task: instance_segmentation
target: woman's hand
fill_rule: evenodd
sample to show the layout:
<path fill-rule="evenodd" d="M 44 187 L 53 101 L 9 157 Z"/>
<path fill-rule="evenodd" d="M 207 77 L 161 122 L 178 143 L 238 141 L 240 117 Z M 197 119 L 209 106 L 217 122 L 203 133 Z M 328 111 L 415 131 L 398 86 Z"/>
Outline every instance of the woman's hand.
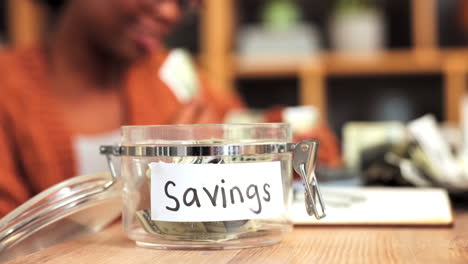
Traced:
<path fill-rule="evenodd" d="M 338 168 L 342 166 L 341 153 L 340 153 L 338 140 L 331 129 L 324 123 L 321 123 L 312 130 L 294 136 L 294 142 L 298 142 L 304 140 L 308 140 L 313 139 L 319 141 L 320 145 L 318 153 L 318 161 L 323 164 L 330 168 Z"/>
<path fill-rule="evenodd" d="M 183 106 L 172 122 L 174 124 L 215 124 L 223 122 L 222 117 L 216 110 L 208 101 L 201 99 L 201 97 L 196 97 L 189 103 Z"/>

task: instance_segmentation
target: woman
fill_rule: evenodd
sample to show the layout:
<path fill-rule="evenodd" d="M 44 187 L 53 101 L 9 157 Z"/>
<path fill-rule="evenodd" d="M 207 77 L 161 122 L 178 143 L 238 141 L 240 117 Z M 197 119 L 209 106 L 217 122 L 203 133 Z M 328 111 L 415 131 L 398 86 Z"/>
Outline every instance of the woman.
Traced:
<path fill-rule="evenodd" d="M 242 106 L 234 96 L 215 94 L 203 81 L 193 97 L 182 100 L 177 96 L 177 88 L 172 87 L 160 77 L 168 55 L 162 47 L 161 41 L 180 20 L 185 9 L 194 3 L 189 0 L 50 0 L 46 2 L 58 10 L 55 29 L 45 43 L 30 49 L 10 52 L 0 55 L 0 148 L 3 152 L 0 156 L 0 217 L 4 215 L 34 195 L 52 185 L 71 177 L 102 167 L 103 159 L 95 157 L 98 144 L 116 139 L 116 132 L 121 125 L 204 123 L 221 123 L 227 110 Z M 167 78 L 177 78 L 177 73 L 164 71 Z"/>

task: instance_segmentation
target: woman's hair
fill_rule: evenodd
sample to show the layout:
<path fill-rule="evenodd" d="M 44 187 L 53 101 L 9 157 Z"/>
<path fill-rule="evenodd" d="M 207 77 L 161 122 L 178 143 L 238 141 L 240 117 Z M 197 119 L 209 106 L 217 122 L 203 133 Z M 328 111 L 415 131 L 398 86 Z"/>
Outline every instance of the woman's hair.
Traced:
<path fill-rule="evenodd" d="M 51 9 L 51 10 L 55 11 L 59 11 L 64 6 L 67 1 L 68 0 L 36 0 L 40 3 L 45 5 Z"/>

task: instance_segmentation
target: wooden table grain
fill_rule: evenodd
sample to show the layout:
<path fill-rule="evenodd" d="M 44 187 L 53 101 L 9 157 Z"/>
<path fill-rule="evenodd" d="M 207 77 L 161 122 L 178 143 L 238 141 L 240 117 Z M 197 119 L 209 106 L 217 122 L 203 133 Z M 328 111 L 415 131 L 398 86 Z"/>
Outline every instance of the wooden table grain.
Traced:
<path fill-rule="evenodd" d="M 15 260 L 9 263 L 64 263 L 68 264 L 79 263 L 167 263 L 171 264 L 180 263 L 360 263 L 459 263 L 468 264 L 468 211 L 458 211 L 455 215 L 455 223 L 453 227 L 327 227 L 313 226 L 295 227 L 293 232 L 286 236 L 282 242 L 273 246 L 240 250 L 212 251 L 188 251 L 154 250 L 136 247 L 133 242 L 126 239 L 119 224 L 114 225 L 100 233 L 64 243 L 36 253 Z"/>

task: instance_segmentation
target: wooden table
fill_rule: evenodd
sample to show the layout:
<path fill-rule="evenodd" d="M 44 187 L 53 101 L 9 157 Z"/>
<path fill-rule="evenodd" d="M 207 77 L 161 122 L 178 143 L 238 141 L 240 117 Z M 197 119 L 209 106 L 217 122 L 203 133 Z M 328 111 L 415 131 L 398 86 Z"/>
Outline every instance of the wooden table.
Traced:
<path fill-rule="evenodd" d="M 269 247 L 240 250 L 212 251 L 171 251 L 146 249 L 137 247 L 125 237 L 119 223 L 98 234 L 67 242 L 16 260 L 10 263 L 147 263 L 155 264 L 160 263 L 318 263 L 444 263 L 468 263 L 468 211 L 457 211 L 455 225 L 451 227 L 314 227 L 297 227 L 286 237 L 282 243 Z"/>

